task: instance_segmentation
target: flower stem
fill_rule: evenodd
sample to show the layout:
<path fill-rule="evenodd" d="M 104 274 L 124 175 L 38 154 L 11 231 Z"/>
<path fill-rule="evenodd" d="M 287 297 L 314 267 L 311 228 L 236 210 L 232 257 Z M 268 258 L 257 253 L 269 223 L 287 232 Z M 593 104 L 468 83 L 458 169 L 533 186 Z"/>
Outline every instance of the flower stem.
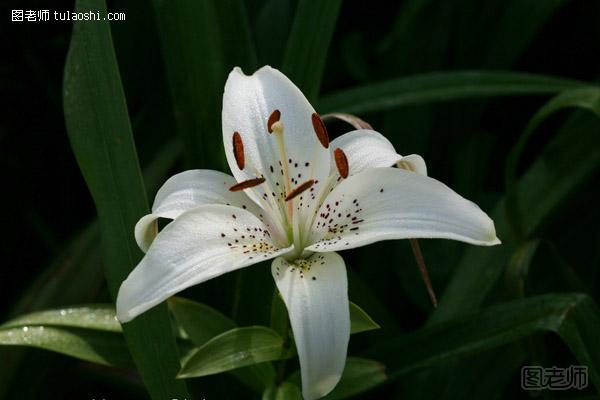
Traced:
<path fill-rule="evenodd" d="M 419 244 L 417 239 L 409 239 L 410 244 L 414 255 L 420 270 L 421 274 L 434 308 L 437 308 L 437 299 L 430 280 L 429 276 Z"/>

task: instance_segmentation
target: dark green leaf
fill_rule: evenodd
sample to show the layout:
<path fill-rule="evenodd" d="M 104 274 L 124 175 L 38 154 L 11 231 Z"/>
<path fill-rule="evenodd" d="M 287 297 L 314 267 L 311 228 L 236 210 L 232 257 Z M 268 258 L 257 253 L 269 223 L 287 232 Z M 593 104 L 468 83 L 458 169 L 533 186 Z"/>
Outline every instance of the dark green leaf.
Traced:
<path fill-rule="evenodd" d="M 204 304 L 179 297 L 172 297 L 168 302 L 169 308 L 175 319 L 179 327 L 187 338 L 188 338 L 198 347 L 202 345 L 212 338 L 237 326 L 231 319 L 214 309 Z"/>
<path fill-rule="evenodd" d="M 212 0 L 200 1 L 191 0 L 174 2 L 162 0 L 154 0 L 154 7 L 157 18 L 158 28 L 172 100 L 177 130 L 183 142 L 188 165 L 201 165 L 205 168 L 221 169 L 225 165 L 223 152 L 214 151 L 214 143 L 221 141 L 221 111 L 223 87 L 227 73 L 233 66 L 238 65 L 251 69 L 255 68 L 256 60 L 247 22 L 243 2 L 239 0 L 216 1 Z M 226 19 L 228 23 L 219 23 Z"/>
<path fill-rule="evenodd" d="M 296 384 L 289 382 L 283 382 L 279 385 L 270 387 L 263 393 L 262 400 L 302 400 L 301 392 L 299 388 Z"/>
<path fill-rule="evenodd" d="M 362 358 L 348 357 L 344 371 L 339 383 L 331 393 L 323 398 L 329 400 L 335 400 L 347 398 L 366 391 L 379 385 L 384 382 L 387 378 L 384 365 L 376 361 Z"/>
<path fill-rule="evenodd" d="M 410 76 L 340 91 L 324 96 L 319 102 L 319 111 L 323 113 L 334 112 L 360 113 L 386 110 L 401 106 L 429 103 L 461 99 L 501 96 L 552 94 L 565 90 L 582 86 L 584 83 L 568 79 L 549 76 L 503 71 L 455 71 L 451 72 L 441 72 Z"/>
<path fill-rule="evenodd" d="M 513 64 L 523 52 L 540 29 L 558 8 L 565 4 L 567 0 L 547 0 L 543 1 L 531 0 L 512 0 L 506 2 L 502 15 L 494 14 L 495 21 L 490 39 L 485 42 L 484 65 L 492 67 L 503 66 L 507 67 Z"/>
<path fill-rule="evenodd" d="M 436 364 L 445 360 L 489 349 L 524 338 L 538 332 L 548 331 L 557 333 L 565 342 L 580 362 L 589 367 L 590 379 L 596 387 L 600 390 L 600 345 L 592 339 L 594 334 L 600 327 L 600 316 L 598 308 L 590 297 L 580 294 L 552 294 L 534 297 L 497 305 L 481 311 L 429 326 L 420 330 L 382 344 L 369 353 L 375 355 L 380 359 L 385 360 L 390 371 L 390 378 L 396 378 L 405 373 Z M 394 357 L 400 353 L 403 357 Z"/>
<path fill-rule="evenodd" d="M 371 330 L 380 329 L 380 327 L 364 310 L 354 303 L 350 302 L 350 310 L 351 330 L 351 334 L 358 333 Z"/>
<path fill-rule="evenodd" d="M 110 292 L 114 298 L 121 283 L 140 258 L 141 254 L 133 238 L 133 228 L 138 219 L 148 211 L 148 207 L 120 79 L 112 43 L 110 28 L 107 21 L 75 22 L 65 69 L 64 86 L 64 106 L 67 129 L 73 150 L 96 205 L 98 211 L 106 258 L 105 271 Z M 137 367 L 152 398 L 189 397 L 185 384 L 174 379 L 179 363 L 175 340 L 171 332 L 167 309 L 163 304 L 146 313 L 124 327 L 124 334 Z M 76 11 L 106 12 L 106 7 L 103 0 L 82 0 L 77 2 Z"/>
<path fill-rule="evenodd" d="M 158 29 L 170 90 L 177 131 L 183 142 L 185 154 L 188 165 L 197 165 L 200 161 L 204 167 L 213 168 L 219 167 L 224 162 L 218 152 L 210 151 L 211 143 L 220 137 L 220 102 L 214 100 L 222 93 L 224 77 L 223 53 L 216 9 L 213 1 L 186 1 L 170 2 L 162 0 L 153 0 L 158 25 Z"/>
<path fill-rule="evenodd" d="M 345 366 L 342 376 L 339 382 L 330 394 L 324 397 L 324 399 L 331 400 L 337 400 L 351 397 L 360 393 L 364 392 L 377 386 L 384 382 L 387 378 L 384 365 L 376 361 L 364 358 L 348 357 Z M 288 381 L 298 384 L 300 384 L 300 371 L 297 371 L 288 377 Z"/>
<path fill-rule="evenodd" d="M 597 130 L 600 125 L 596 119 L 579 115 L 565 125 L 518 182 L 516 190 L 520 206 L 529 211 L 523 217 L 524 237 L 529 237 L 547 223 L 556 207 L 563 203 L 573 192 L 575 188 L 586 180 L 598 165 L 600 161 Z M 503 242 L 501 246 L 483 247 L 472 246 L 468 247 L 440 300 L 438 307 L 431 316 L 429 323 L 439 322 L 454 316 L 479 308 L 496 283 L 515 248 L 511 238 L 511 232 L 505 214 L 504 198 L 498 204 L 490 214 L 495 223 L 498 236 Z M 572 140 L 575 131 L 577 140 Z"/>
<path fill-rule="evenodd" d="M 575 107 L 591 111 L 600 118 L 600 87 L 585 87 L 564 91 L 549 101 L 533 116 L 516 144 L 511 151 L 506 164 L 505 175 L 507 194 L 507 209 L 513 229 L 517 235 L 522 236 L 523 232 L 521 210 L 515 191 L 517 167 L 523 152 L 533 133 L 540 124 L 547 118 L 554 113 L 562 109 Z"/>
<path fill-rule="evenodd" d="M 253 326 L 254 327 L 235 328 L 215 337 L 193 352 L 184 360 L 177 378 L 187 378 L 211 375 L 259 363 L 287 358 L 290 354 L 285 351 L 282 338 L 273 330 L 265 327 Z"/>
<path fill-rule="evenodd" d="M 341 5 L 341 0 L 320 1 L 316 0 L 299 0 L 289 38 L 286 46 L 286 50 L 282 65 L 282 70 L 303 92 L 310 101 L 314 100 L 318 94 L 327 57 L 327 54 Z"/>

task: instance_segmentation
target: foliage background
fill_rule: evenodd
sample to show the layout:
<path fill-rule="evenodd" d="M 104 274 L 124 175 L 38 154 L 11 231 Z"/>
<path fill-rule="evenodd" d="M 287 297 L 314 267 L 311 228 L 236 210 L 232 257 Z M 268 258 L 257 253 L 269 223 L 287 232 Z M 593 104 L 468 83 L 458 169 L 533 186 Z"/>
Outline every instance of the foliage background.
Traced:
<path fill-rule="evenodd" d="M 552 328 L 532 329 L 520 335 L 522 310 L 509 301 L 549 294 L 543 304 L 551 304 L 560 293 L 586 293 L 585 321 L 598 319 L 596 304 L 600 279 L 598 170 L 600 121 L 597 102 L 586 110 L 562 109 L 542 121 L 518 159 L 516 176 L 529 178 L 508 194 L 505 176 L 508 158 L 535 113 L 552 97 L 572 85 L 539 84 L 547 88 L 503 97 L 489 88 L 457 100 L 443 90 L 423 100 L 418 78 L 396 85 L 394 79 L 437 71 L 480 70 L 520 71 L 572 79 L 592 88 L 599 74 L 600 2 L 593 0 L 492 0 L 483 2 L 468 0 L 378 2 L 342 1 L 330 44 L 319 49 L 319 41 L 327 42 L 327 14 L 336 17 L 335 2 L 301 2 L 307 15 L 315 8 L 323 18 L 308 18 L 294 26 L 298 2 L 290 0 L 246 0 L 244 4 L 251 42 L 242 41 L 235 1 L 165 2 L 109 1 L 108 10 L 125 12 L 128 20 L 111 24 L 112 36 L 136 147 L 150 201 L 158 187 L 170 174 L 188 168 L 224 168 L 220 128 L 220 97 L 227 72 L 235 65 L 243 65 L 247 74 L 264 63 L 283 68 L 311 95 L 319 112 L 334 104 L 377 104 L 352 110 L 389 138 L 401 154 L 418 153 L 427 159 L 429 173 L 491 213 L 500 200 L 521 199 L 521 235 L 509 228 L 518 224 L 501 205 L 493 214 L 505 246 L 486 255 L 463 244 L 445 241 L 420 241 L 435 289 L 441 297 L 441 307 L 434 314 L 407 242 L 387 242 L 347 252 L 351 300 L 361 305 L 383 328 L 351 338 L 350 354 L 365 354 L 384 363 L 392 380 L 359 398 L 500 398 L 529 397 L 519 387 L 519 367 L 523 364 L 566 366 L 583 362 L 579 353 L 563 333 L 542 333 Z M 73 26 L 68 22 L 10 23 L 11 8 L 73 10 L 73 2 L 9 1 L 2 5 L 2 116 L 0 124 L 0 166 L 4 185 L 1 251 L 0 314 L 2 321 L 26 312 L 68 305 L 111 300 L 103 278 L 103 254 L 94 205 L 70 147 L 64 120 L 62 85 L 65 61 Z M 95 365 L 38 350 L 0 348 L 0 398 L 13 398 L 119 398 L 146 398 L 146 393 L 134 373 Z M 268 269 L 262 264 L 190 289 L 184 296 L 202 301 L 234 318 L 240 325 L 269 324 L 273 284 Z M 425 323 L 445 320 L 505 302 L 506 328 L 495 343 L 474 314 L 462 321 L 474 329 L 461 333 L 451 325 L 429 336 L 421 330 Z M 211 398 L 252 398 L 229 374 L 189 381 L 191 390 Z M 458 350 L 475 346 L 458 360 L 439 360 L 424 372 L 401 372 L 404 360 L 435 352 L 445 344 Z M 587 325 L 578 331 L 591 361 L 599 362 L 597 325 Z M 295 51 L 286 48 L 292 27 L 306 30 Z M 592 384 L 586 392 L 544 393 L 547 399 L 594 395 Z M 350 129 L 339 122 L 328 126 L 334 136 Z M 449 85 L 478 86 L 476 81 L 452 78 Z M 357 86 L 362 92 L 330 96 Z M 322 33 L 311 48 L 310 32 Z M 489 340 L 476 348 L 478 333 Z M 418 334 L 403 342 L 406 331 Z M 432 88 L 444 88 L 444 84 L 432 81 Z M 533 310 L 531 321 L 541 316 Z"/>

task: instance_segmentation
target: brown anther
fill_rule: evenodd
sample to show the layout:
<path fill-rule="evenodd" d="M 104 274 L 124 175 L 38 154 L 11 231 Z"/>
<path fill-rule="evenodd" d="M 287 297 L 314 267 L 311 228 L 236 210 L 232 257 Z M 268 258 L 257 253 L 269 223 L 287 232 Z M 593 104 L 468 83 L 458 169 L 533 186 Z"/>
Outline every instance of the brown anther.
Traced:
<path fill-rule="evenodd" d="M 269 133 L 273 133 L 273 124 L 279 121 L 281 116 L 281 112 L 280 111 L 276 109 L 271 114 L 268 119 L 267 127 Z"/>
<path fill-rule="evenodd" d="M 243 171 L 245 164 L 244 148 L 240 133 L 236 131 L 233 135 L 232 142 L 233 140 L 233 151 L 236 162 L 239 169 Z"/>
<path fill-rule="evenodd" d="M 238 183 L 229 188 L 230 191 L 234 192 L 239 191 L 257 186 L 265 182 L 265 178 L 263 177 L 259 177 L 261 178 L 254 178 L 244 181 Z"/>
<path fill-rule="evenodd" d="M 344 179 L 348 177 L 349 169 L 348 161 L 346 156 L 344 152 L 341 148 L 336 148 L 334 151 L 334 157 L 336 165 L 337 168 L 340 175 Z"/>
<path fill-rule="evenodd" d="M 312 124 L 318 139 L 323 146 L 323 147 L 328 148 L 329 146 L 329 139 L 327 131 L 323 122 L 321 118 L 318 113 L 312 113 Z"/>
<path fill-rule="evenodd" d="M 311 179 L 303 183 L 294 189 L 285 197 L 285 201 L 287 201 L 291 200 L 310 188 L 314 185 L 315 181 Z"/>

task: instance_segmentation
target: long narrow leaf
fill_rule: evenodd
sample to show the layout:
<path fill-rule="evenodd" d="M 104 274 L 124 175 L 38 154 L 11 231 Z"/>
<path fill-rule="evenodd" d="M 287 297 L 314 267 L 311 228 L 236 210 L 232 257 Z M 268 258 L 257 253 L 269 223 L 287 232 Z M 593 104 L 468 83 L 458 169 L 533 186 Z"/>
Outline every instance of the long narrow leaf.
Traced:
<path fill-rule="evenodd" d="M 588 178 L 600 161 L 597 130 L 600 125 L 594 117 L 579 116 L 565 125 L 518 182 L 516 190 L 519 204 L 529 212 L 523 216 L 524 237 L 528 237 L 541 228 L 550 218 L 554 209 L 568 199 L 574 189 Z M 505 200 L 501 199 L 490 215 L 495 222 L 498 236 L 503 241 L 502 245 L 486 248 L 471 246 L 467 248 L 440 300 L 438 307 L 430 318 L 429 323 L 439 322 L 472 310 L 479 308 L 496 283 L 515 248 L 505 213 Z M 577 140 L 573 140 L 574 134 Z"/>
<path fill-rule="evenodd" d="M 304 93 L 309 100 L 314 100 L 318 94 L 321 82 L 330 43 L 341 5 L 341 0 L 329 0 L 325 1 L 313 0 L 299 0 L 282 65 L 282 70 Z"/>
<path fill-rule="evenodd" d="M 504 344 L 513 342 L 538 332 L 556 332 L 573 352 L 579 361 L 589 367 L 590 380 L 600 391 L 600 347 L 592 335 L 600 329 L 600 315 L 596 304 L 587 295 L 577 294 L 549 294 L 506 303 L 427 327 L 423 329 L 380 345 L 369 352 L 385 362 L 390 372 L 390 379 L 397 378 L 403 374 L 438 363 L 441 361 L 497 347 Z M 402 357 L 389 357 L 400 353 Z"/>
<path fill-rule="evenodd" d="M 361 114 L 361 113 L 388 110 L 396 107 L 461 99 L 503 96 L 553 94 L 565 90 L 583 86 L 585 83 L 563 78 L 523 73 L 500 71 L 454 71 L 430 73 L 405 77 L 344 90 L 327 95 L 320 99 L 319 110 L 323 113 L 339 111 Z"/>
<path fill-rule="evenodd" d="M 149 210 L 132 135 L 125 101 L 112 43 L 110 28 L 106 21 L 79 21 L 75 23 L 65 70 L 64 91 L 64 107 L 68 134 L 79 165 L 90 190 L 98 211 L 106 259 L 105 271 L 110 292 L 115 298 L 120 284 L 142 256 L 133 239 L 133 228 L 138 218 Z M 123 327 L 124 334 L 137 367 L 152 398 L 183 397 L 189 396 L 185 384 L 174 379 L 179 363 L 177 356 L 178 351 L 170 329 L 170 323 L 166 307 L 162 305 Z M 107 9 L 103 0 L 82 0 L 77 2 L 76 11 L 93 10 L 103 12 Z"/>
<path fill-rule="evenodd" d="M 189 166 L 196 166 L 201 164 L 203 168 L 221 169 L 224 165 L 224 158 L 222 152 L 214 151 L 214 144 L 221 141 L 221 112 L 223 87 L 227 73 L 233 66 L 238 65 L 250 71 L 256 67 L 256 56 L 251 38 L 243 2 L 239 0 L 216 1 L 212 0 L 196 1 L 192 0 L 172 2 L 163 0 L 153 0 L 165 66 L 171 94 L 177 130 L 184 144 L 185 155 Z M 226 19 L 228 23 L 218 23 Z"/>
<path fill-rule="evenodd" d="M 565 108 L 578 108 L 590 111 L 600 118 L 600 87 L 588 87 L 573 89 L 561 93 L 550 100 L 543 106 L 536 113 L 531 119 L 515 145 L 509 154 L 505 170 L 505 176 L 507 196 L 507 203 L 506 205 L 511 224 L 517 235 L 522 236 L 523 229 L 521 221 L 521 217 L 522 209 L 518 203 L 515 190 L 517 168 L 523 152 L 534 131 L 544 120 L 554 113 Z"/>
<path fill-rule="evenodd" d="M 129 368 L 133 366 L 126 344 L 121 334 L 112 332 L 53 326 L 26 326 L 0 327 L 0 345 L 9 346 L 22 346 L 33 347 L 51 351 L 99 364 L 125 368 Z"/>

